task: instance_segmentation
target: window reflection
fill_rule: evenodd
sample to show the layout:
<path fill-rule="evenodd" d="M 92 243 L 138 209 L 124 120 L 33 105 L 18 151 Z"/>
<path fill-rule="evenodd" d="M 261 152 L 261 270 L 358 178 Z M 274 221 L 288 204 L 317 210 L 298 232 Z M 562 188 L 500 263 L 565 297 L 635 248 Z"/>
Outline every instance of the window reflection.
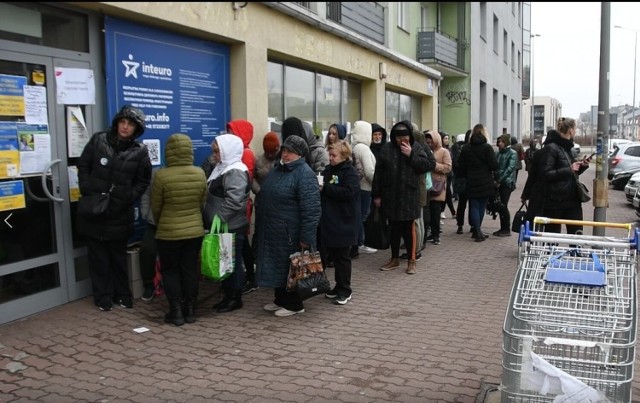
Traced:
<path fill-rule="evenodd" d="M 314 122 L 314 73 L 293 67 L 287 66 L 285 72 L 285 108 L 287 117 L 294 116 L 304 121 Z"/>

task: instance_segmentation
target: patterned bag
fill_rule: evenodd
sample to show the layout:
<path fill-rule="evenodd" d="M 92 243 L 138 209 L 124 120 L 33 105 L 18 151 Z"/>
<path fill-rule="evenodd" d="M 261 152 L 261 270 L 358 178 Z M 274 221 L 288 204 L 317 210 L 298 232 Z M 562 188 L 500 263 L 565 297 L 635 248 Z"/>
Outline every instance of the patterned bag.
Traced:
<path fill-rule="evenodd" d="M 331 290 L 331 286 L 322 266 L 321 257 L 319 252 L 302 251 L 295 253 L 289 256 L 290 266 L 286 288 L 288 292 L 296 291 L 303 301 L 316 295 L 326 293 Z"/>
<path fill-rule="evenodd" d="M 212 222 L 211 231 L 204 236 L 201 251 L 201 271 L 202 275 L 215 281 L 222 281 L 231 275 L 234 271 L 235 259 L 235 233 L 228 233 L 228 224 L 222 223 L 219 216 L 215 215 Z"/>

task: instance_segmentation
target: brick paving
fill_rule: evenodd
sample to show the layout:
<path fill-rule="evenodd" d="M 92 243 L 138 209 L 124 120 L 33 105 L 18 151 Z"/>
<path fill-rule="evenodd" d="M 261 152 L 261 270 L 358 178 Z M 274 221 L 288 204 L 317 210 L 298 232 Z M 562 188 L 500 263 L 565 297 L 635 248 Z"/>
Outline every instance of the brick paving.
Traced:
<path fill-rule="evenodd" d="M 352 302 L 338 307 L 320 295 L 305 302 L 306 313 L 279 319 L 261 308 L 272 300 L 272 289 L 260 289 L 244 297 L 244 309 L 225 314 L 215 314 L 210 306 L 220 298 L 219 284 L 203 282 L 197 309 L 198 323 L 175 327 L 162 323 L 168 302 L 160 297 L 149 303 L 137 300 L 133 309 L 114 308 L 112 312 L 99 312 L 88 297 L 0 327 L 0 401 L 5 402 L 183 402 L 451 402 L 470 403 L 482 401 L 487 385 L 499 385 L 502 372 L 502 325 L 517 265 L 517 237 L 501 238 L 491 237 L 483 243 L 472 242 L 470 234 L 456 235 L 455 219 L 446 218 L 440 246 L 428 244 L 415 276 L 406 275 L 404 267 L 386 273 L 377 269 L 390 257 L 390 250 L 354 259 Z M 621 191 L 611 191 L 607 222 L 636 222 L 636 216 Z M 512 213 L 519 207 L 519 196 L 527 175 L 523 171 L 509 206 Z M 499 228 L 499 222 L 486 215 L 484 229 L 488 235 Z M 592 204 L 584 204 L 586 221 L 593 218 Z M 640 396 L 638 374 L 633 382 L 633 396 Z M 589 185 L 594 174 L 592 167 L 583 179 Z M 138 334 L 133 329 L 144 325 L 151 331 Z"/>

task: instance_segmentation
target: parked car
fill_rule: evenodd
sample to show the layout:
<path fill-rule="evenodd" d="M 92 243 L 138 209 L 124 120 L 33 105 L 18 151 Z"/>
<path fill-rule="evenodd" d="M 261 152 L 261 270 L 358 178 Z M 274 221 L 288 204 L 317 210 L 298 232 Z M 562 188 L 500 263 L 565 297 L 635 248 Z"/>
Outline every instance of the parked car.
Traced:
<path fill-rule="evenodd" d="M 615 174 L 625 171 L 630 171 L 637 168 L 640 168 L 640 142 L 632 142 L 630 143 L 620 144 L 614 152 L 609 158 L 608 163 L 608 180 L 612 180 Z"/>
<path fill-rule="evenodd" d="M 628 171 L 624 171 L 614 174 L 613 178 L 609 182 L 612 186 L 614 190 L 623 190 L 627 184 L 629 180 L 635 173 L 640 172 L 640 167 Z"/>
<path fill-rule="evenodd" d="M 623 144 L 627 144 L 632 142 L 631 140 L 623 139 L 615 139 L 610 138 L 608 142 L 608 154 L 610 157 L 619 146 Z"/>
<path fill-rule="evenodd" d="M 640 191 L 636 190 L 636 193 L 633 199 L 632 203 L 635 210 L 635 212 L 636 216 L 640 218 Z"/>
<path fill-rule="evenodd" d="M 633 199 L 639 186 L 640 186 L 640 172 L 633 174 L 624 188 L 625 195 L 628 201 L 632 203 L 633 203 Z"/>

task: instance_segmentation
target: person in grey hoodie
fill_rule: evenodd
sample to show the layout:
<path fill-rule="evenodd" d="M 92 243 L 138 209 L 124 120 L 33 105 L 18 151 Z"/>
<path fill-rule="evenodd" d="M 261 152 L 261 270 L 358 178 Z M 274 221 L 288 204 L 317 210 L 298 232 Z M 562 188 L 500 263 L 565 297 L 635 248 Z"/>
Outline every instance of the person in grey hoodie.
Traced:
<path fill-rule="evenodd" d="M 289 117 L 282 122 L 282 142 L 283 144 L 290 135 L 295 135 L 304 139 L 308 146 L 309 150 L 305 158 L 306 161 L 316 175 L 320 174 L 329 163 L 328 155 L 324 146 L 313 133 L 313 130 L 310 124 L 302 121 L 296 117 Z M 280 154 L 277 159 L 278 161 L 280 158 Z"/>
<path fill-rule="evenodd" d="M 376 159 L 370 147 L 372 136 L 372 125 L 365 121 L 355 121 L 352 127 L 351 136 L 351 142 L 354 164 L 361 172 L 361 176 L 359 184 L 360 188 L 361 220 L 358 239 L 358 245 L 352 246 L 351 255 L 352 258 L 358 256 L 360 252 L 370 254 L 378 251 L 365 245 L 364 223 L 368 217 L 371 205 L 371 192 L 376 163 Z"/>

